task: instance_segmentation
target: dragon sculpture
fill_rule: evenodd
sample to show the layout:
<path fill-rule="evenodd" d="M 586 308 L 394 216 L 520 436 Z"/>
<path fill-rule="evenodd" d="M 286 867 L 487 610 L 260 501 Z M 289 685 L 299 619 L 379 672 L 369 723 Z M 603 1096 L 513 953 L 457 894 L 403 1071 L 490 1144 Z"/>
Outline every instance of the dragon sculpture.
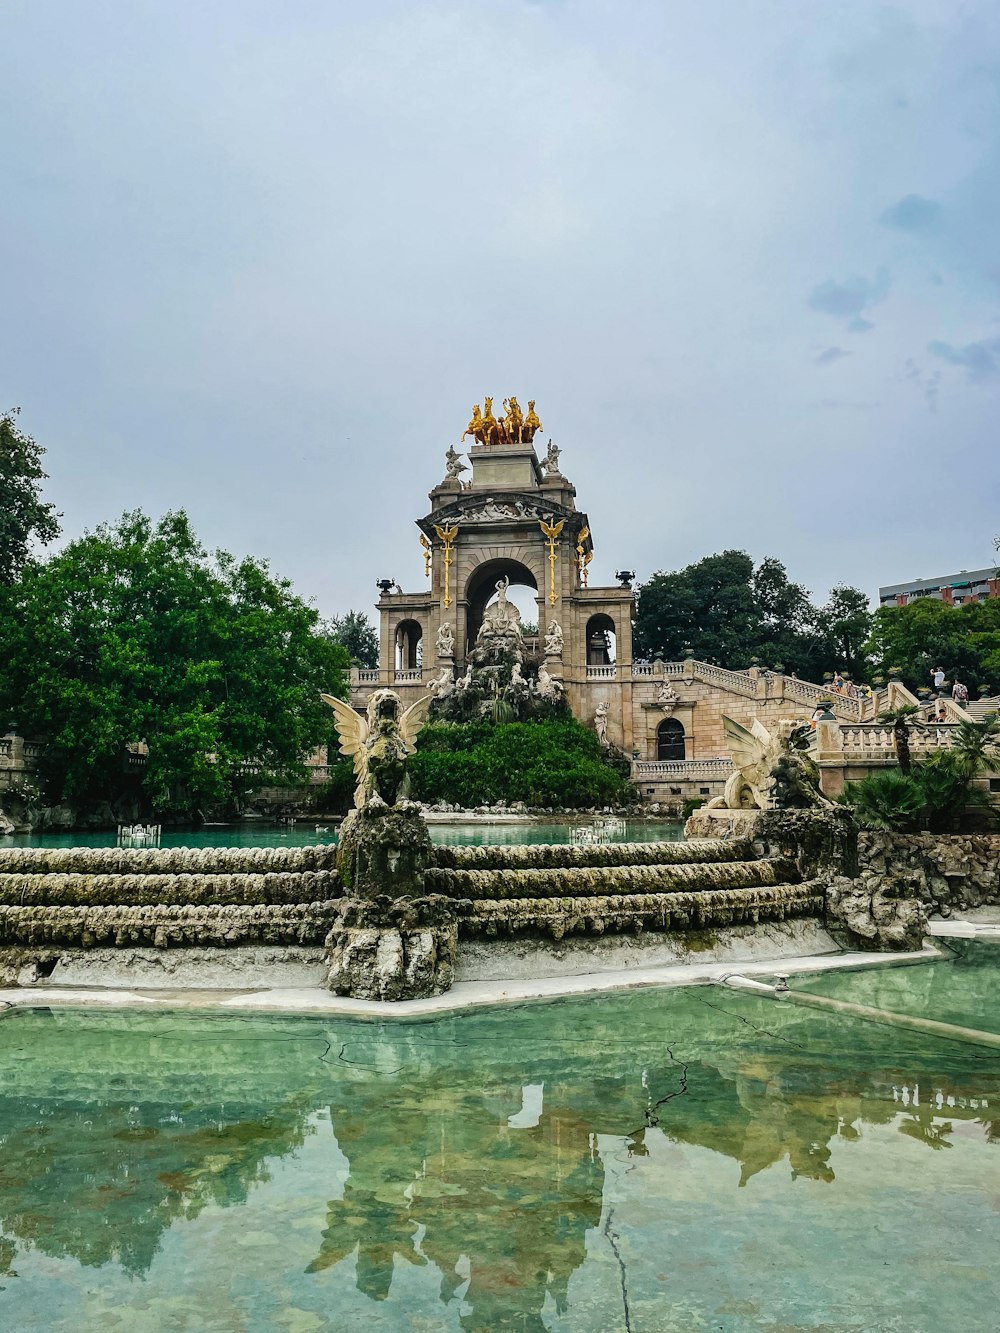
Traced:
<path fill-rule="evenodd" d="M 817 765 L 806 753 L 810 747 L 812 734 L 808 725 L 791 719 L 780 720 L 774 735 L 755 717 L 749 729 L 723 715 L 723 730 L 731 751 L 736 771 L 727 779 L 723 795 L 707 803 L 709 809 L 776 809 L 829 807 L 832 803 L 819 790 L 820 773 Z"/>
<path fill-rule="evenodd" d="M 374 692 L 363 715 L 346 703 L 327 694 L 320 696 L 334 711 L 342 756 L 353 756 L 356 780 L 355 805 L 359 810 L 370 804 L 394 805 L 408 798 L 409 782 L 406 766 L 408 757 L 414 750 L 416 737 L 425 721 L 432 695 L 427 694 L 402 712 L 400 697 L 394 691 L 382 688 Z"/>

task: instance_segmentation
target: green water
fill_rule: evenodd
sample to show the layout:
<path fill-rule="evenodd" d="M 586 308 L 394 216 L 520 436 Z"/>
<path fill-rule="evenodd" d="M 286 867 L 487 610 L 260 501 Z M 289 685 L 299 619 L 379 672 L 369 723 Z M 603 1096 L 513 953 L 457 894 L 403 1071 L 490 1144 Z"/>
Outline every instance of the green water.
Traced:
<path fill-rule="evenodd" d="M 948 965 L 878 968 L 858 973 L 826 973 L 803 979 L 795 978 L 790 984 L 795 988 L 902 1014 L 942 1021 L 996 1033 L 1000 1032 L 1000 972 L 1000 947 L 995 943 L 979 943 L 948 940 L 947 951 L 952 957 Z"/>
<path fill-rule="evenodd" d="M 810 1011 L 718 988 L 629 993 L 486 1011 L 418 1023 L 157 1013 L 23 1012 L 0 1021 L 0 1304 L 2 1329 L 314 1333 L 321 1330 L 559 1330 L 563 1333 L 838 1330 L 976 1330 L 996 1327 L 1000 1228 L 1000 1060 L 997 1053 Z M 960 969 L 949 962 L 896 971 L 902 985 L 922 972 L 944 988 Z"/>
<path fill-rule="evenodd" d="M 258 847 L 315 845 L 337 842 L 337 826 L 314 821 L 301 820 L 290 826 L 240 824 L 195 831 L 171 831 L 163 833 L 159 846 L 212 847 Z M 590 822 L 582 819 L 574 821 L 503 824 L 481 823 L 429 825 L 431 840 L 441 845 L 532 844 L 569 843 L 573 826 Z M 107 847 L 116 845 L 116 832 L 92 833 L 40 833 L 0 836 L 0 847 Z M 683 839 L 683 823 L 676 821 L 636 821 L 627 821 L 625 832 L 613 835 L 610 840 L 616 842 L 679 841 Z"/>

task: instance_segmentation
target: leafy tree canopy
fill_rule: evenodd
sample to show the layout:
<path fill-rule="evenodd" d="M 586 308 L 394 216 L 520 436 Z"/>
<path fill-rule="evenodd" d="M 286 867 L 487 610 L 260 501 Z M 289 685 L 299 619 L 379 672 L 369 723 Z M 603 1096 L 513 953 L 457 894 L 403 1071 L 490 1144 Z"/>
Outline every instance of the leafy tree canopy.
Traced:
<path fill-rule="evenodd" d="M 141 781 L 148 809 L 161 814 L 189 812 L 205 803 L 230 802 L 269 777 L 287 780 L 302 776 L 302 756 L 331 737 L 331 714 L 319 698 L 320 691 L 343 694 L 347 652 L 318 629 L 318 615 L 263 563 L 219 552 L 211 557 L 200 545 L 184 512 L 170 513 L 157 523 L 137 511 L 74 542 L 46 562 L 26 565 L 20 582 L 5 592 L 10 603 L 0 621 L 0 706 L 26 736 L 46 740 L 41 770 L 48 798 L 81 804 L 114 797 L 123 788 L 123 764 L 128 746 L 145 741 L 149 755 Z"/>
<path fill-rule="evenodd" d="M 640 589 L 636 627 L 636 650 L 650 657 L 658 652 L 669 660 L 679 659 L 688 648 L 697 657 L 734 668 L 749 667 L 753 658 L 815 680 L 825 671 L 840 668 L 862 677 L 866 669 L 862 646 L 870 631 L 871 616 L 865 594 L 856 588 L 836 587 L 825 607 L 815 607 L 805 586 L 790 581 L 782 562 L 770 556 L 756 566 L 746 551 L 730 550 L 707 557 L 676 572 L 655 574 Z"/>
<path fill-rule="evenodd" d="M 376 669 L 379 664 L 379 641 L 378 632 L 366 614 L 361 611 L 350 610 L 341 617 L 332 617 L 327 623 L 327 633 L 345 648 L 353 665 L 363 668 Z"/>
<path fill-rule="evenodd" d="M 0 584 L 12 584 L 28 560 L 33 542 L 45 545 L 54 540 L 60 533 L 59 517 L 53 505 L 42 501 L 40 484 L 47 476 L 40 465 L 44 449 L 19 429 L 16 420 L 18 408 L 0 416 Z"/>
<path fill-rule="evenodd" d="M 910 689 L 930 685 L 930 671 L 940 665 L 949 680 L 959 679 L 971 687 L 985 684 L 995 690 L 1000 683 L 1000 599 L 995 598 L 953 606 L 935 598 L 919 598 L 902 607 L 882 607 L 876 613 L 868 649 L 882 673 L 898 668 Z"/>

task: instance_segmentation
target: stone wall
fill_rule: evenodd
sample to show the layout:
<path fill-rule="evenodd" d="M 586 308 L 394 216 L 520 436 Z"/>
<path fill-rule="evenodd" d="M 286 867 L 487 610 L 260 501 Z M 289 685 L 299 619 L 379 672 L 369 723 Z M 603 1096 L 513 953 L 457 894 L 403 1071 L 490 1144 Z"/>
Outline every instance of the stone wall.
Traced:
<path fill-rule="evenodd" d="M 859 869 L 861 875 L 889 876 L 908 883 L 916 897 L 926 905 L 928 911 L 959 909 L 1000 904 L 1000 834 L 901 834 L 868 832 L 859 834 Z"/>

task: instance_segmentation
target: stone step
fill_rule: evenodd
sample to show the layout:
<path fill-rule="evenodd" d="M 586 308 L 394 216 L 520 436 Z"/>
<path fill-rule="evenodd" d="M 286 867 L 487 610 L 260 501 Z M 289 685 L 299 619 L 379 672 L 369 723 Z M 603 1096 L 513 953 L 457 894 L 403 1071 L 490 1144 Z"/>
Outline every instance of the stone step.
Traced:
<path fill-rule="evenodd" d="M 0 873 L 0 904 L 46 906 L 101 906 L 302 904 L 339 898 L 344 890 L 335 870 L 240 874 L 166 874 L 48 873 L 20 874 Z"/>
<path fill-rule="evenodd" d="M 521 870 L 551 868 L 647 866 L 754 861 L 755 857 L 752 843 L 744 839 L 704 838 L 675 842 L 608 843 L 599 845 L 531 844 L 471 846 L 434 846 L 430 864 L 441 869 L 460 870 Z"/>
<path fill-rule="evenodd" d="M 38 874 L 53 873 L 145 875 L 150 874 L 262 874 L 278 872 L 333 871 L 336 866 L 336 845 L 322 844 L 317 846 L 236 848 L 230 847 L 191 848 L 187 847 L 139 849 L 127 848 L 0 848 L 0 874 Z"/>
<path fill-rule="evenodd" d="M 0 945 L 98 948 L 103 947 L 226 947 L 246 943 L 322 945 L 334 919 L 338 904 L 331 901 L 291 905 L 213 906 L 90 906 L 86 907 L 0 906 Z"/>
<path fill-rule="evenodd" d="M 657 894 L 691 891 L 713 894 L 719 891 L 796 883 L 799 878 L 793 861 L 775 859 L 766 861 L 701 863 L 665 865 L 639 865 L 517 869 L 429 869 L 424 878 L 427 893 L 440 893 L 454 899 L 465 898 L 502 901 L 518 898 L 581 897 L 598 895 Z"/>
<path fill-rule="evenodd" d="M 711 929 L 805 916 L 821 916 L 824 909 L 823 883 L 810 880 L 802 884 L 697 892 L 568 898 L 532 898 L 474 901 L 459 919 L 459 937 L 491 937 L 542 933 L 558 940 L 566 935 L 681 931 Z"/>

